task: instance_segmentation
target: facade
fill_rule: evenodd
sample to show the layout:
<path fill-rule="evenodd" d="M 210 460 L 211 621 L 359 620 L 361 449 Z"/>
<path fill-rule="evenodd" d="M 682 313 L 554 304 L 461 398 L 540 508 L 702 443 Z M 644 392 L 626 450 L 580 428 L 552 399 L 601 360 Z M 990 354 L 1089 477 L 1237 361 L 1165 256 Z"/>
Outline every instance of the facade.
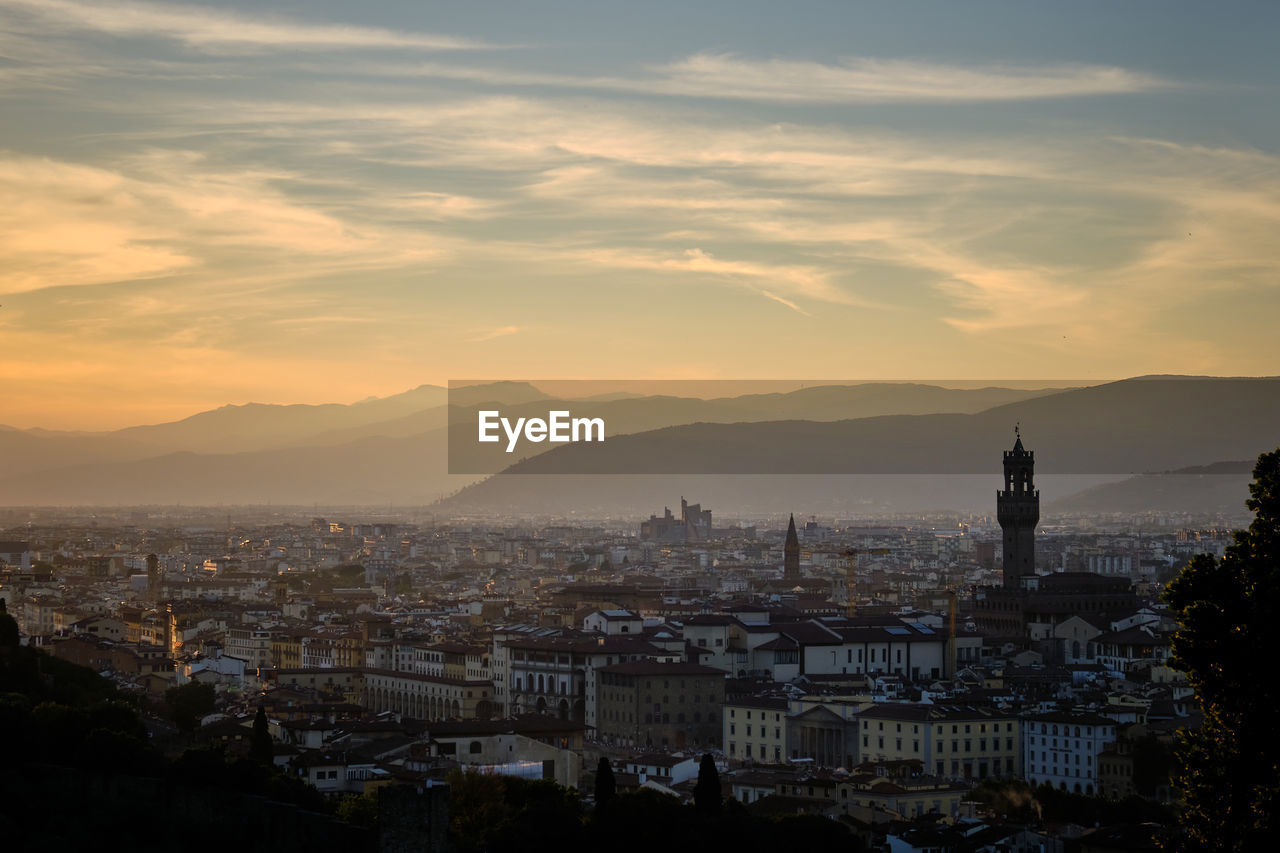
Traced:
<path fill-rule="evenodd" d="M 429 720 L 460 719 L 487 719 L 493 716 L 492 683 L 488 681 L 473 681 L 382 670 L 370 670 L 365 673 L 365 681 L 362 705 L 373 712 L 392 711 L 408 717 Z"/>
<path fill-rule="evenodd" d="M 1116 744 L 1118 723 L 1108 718 L 1084 712 L 1053 712 L 1025 718 L 1023 726 L 1025 763 L 1024 778 L 1033 786 L 1048 784 L 1066 791 L 1091 795 L 1103 791 L 1100 779 L 1099 757 Z"/>
<path fill-rule="evenodd" d="M 249 627 L 228 628 L 225 639 L 225 654 L 244 660 L 248 669 L 267 668 L 270 664 L 271 633 L 264 629 Z"/>
<path fill-rule="evenodd" d="M 1019 720 L 1011 714 L 987 707 L 956 705 L 882 703 L 859 713 L 859 757 L 861 761 L 919 760 L 934 775 L 945 778 L 983 779 L 989 777 L 1014 777 L 1020 772 L 1022 745 Z"/>
<path fill-rule="evenodd" d="M 722 738 L 721 711 L 725 697 L 725 673 L 713 668 L 689 663 L 662 663 L 654 661 L 634 661 L 601 667 L 596 677 L 597 737 L 606 743 L 653 748 L 719 747 Z"/>
<path fill-rule="evenodd" d="M 669 653 L 648 642 L 644 637 L 631 635 L 593 636 L 574 634 L 569 635 L 506 640 L 503 661 L 508 714 L 515 715 L 526 713 L 548 714 L 594 726 L 598 726 L 597 697 L 597 671 L 602 667 L 620 663 L 670 657 Z"/>
<path fill-rule="evenodd" d="M 791 759 L 812 762 L 821 767 L 832 768 L 841 767 L 848 768 L 856 762 L 857 750 L 857 722 L 848 720 L 827 705 L 817 705 L 794 714 L 787 719 L 787 736 Z"/>
<path fill-rule="evenodd" d="M 788 748 L 788 701 L 784 698 L 754 697 L 726 701 L 723 707 L 723 727 L 722 740 L 724 751 L 730 760 L 752 761 L 763 764 L 783 764 L 790 755 Z"/>

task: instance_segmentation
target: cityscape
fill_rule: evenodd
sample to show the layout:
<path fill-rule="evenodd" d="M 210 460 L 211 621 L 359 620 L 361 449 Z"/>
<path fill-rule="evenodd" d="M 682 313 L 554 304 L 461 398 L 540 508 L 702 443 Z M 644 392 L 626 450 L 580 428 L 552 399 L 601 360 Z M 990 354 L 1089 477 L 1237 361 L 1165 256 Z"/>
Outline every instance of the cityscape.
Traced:
<path fill-rule="evenodd" d="M 1177 622 L 1161 592 L 1198 555 L 1222 558 L 1233 538 L 1226 526 L 1196 526 L 1193 516 L 1096 520 L 1042 520 L 1035 451 L 1019 430 L 988 478 L 997 488 L 989 513 L 958 518 L 796 519 L 718 526 L 714 510 L 686 500 L 647 519 L 532 524 L 528 520 L 415 522 L 366 512 L 305 518 L 287 510 L 151 509 L 32 511 L 0 541 L 0 588 L 21 646 L 97 673 L 141 716 L 149 747 L 175 757 L 196 748 L 257 760 L 306 784 L 358 827 L 397 821 L 420 849 L 494 842 L 457 836 L 445 794 L 460 773 L 552 782 L 598 811 L 603 797 L 656 792 L 674 802 L 696 802 L 709 765 L 720 796 L 759 816 L 818 815 L 835 822 L 843 849 L 1147 849 L 1173 829 L 1178 801 L 1173 758 L 1179 735 L 1204 717 L 1186 677 L 1170 660 Z M 398 811 L 378 799 L 389 787 L 417 791 Z M 1000 805 L 1018 795 L 1038 804 L 1033 819 Z"/>
<path fill-rule="evenodd" d="M 856 853 L 1247 853 L 1273 849 L 1280 830 L 1280 451 L 1280 53 L 1280 5 L 1250 2 L 747 0 L 438 0 L 0 0 L 0 839 L 5 850 L 473 853 L 823 850 Z"/>

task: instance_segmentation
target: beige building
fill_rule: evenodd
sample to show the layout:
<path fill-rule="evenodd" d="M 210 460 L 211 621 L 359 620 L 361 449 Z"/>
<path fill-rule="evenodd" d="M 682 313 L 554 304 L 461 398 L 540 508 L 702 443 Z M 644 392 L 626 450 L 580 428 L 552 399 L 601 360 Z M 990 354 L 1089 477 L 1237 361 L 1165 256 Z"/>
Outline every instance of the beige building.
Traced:
<path fill-rule="evenodd" d="M 858 716 L 858 743 L 861 761 L 920 760 L 926 771 L 943 778 L 977 778 L 1018 776 L 1022 767 L 1019 721 L 1014 715 L 986 707 L 960 705 L 883 703 L 864 710 Z"/>
<path fill-rule="evenodd" d="M 730 760 L 766 764 L 783 764 L 788 757 L 788 701 L 784 698 L 751 697 L 727 701 L 724 706 L 722 743 L 724 751 Z"/>
<path fill-rule="evenodd" d="M 429 720 L 463 720 L 488 719 L 494 715 L 493 686 L 490 681 L 475 681 L 384 670 L 367 670 L 365 674 L 365 686 L 362 705 L 374 712 L 392 711 L 408 717 Z"/>
<path fill-rule="evenodd" d="M 679 749 L 691 747 L 719 747 L 722 741 L 721 709 L 725 698 L 725 673 L 715 668 L 689 663 L 662 663 L 654 661 L 633 661 L 601 667 L 596 677 L 597 737 L 607 743 L 643 747 L 667 747 Z"/>

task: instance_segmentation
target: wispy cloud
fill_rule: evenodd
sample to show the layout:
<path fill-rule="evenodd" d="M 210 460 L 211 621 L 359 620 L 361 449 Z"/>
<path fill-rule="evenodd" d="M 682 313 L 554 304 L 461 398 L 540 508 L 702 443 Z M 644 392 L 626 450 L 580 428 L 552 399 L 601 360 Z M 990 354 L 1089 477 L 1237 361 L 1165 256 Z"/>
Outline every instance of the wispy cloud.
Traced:
<path fill-rule="evenodd" d="M 1012 101 L 1131 94 L 1176 88 L 1179 84 L 1157 76 L 1114 66 L 961 64 L 857 57 L 833 64 L 781 58 L 759 59 L 728 54 L 698 53 L 673 63 L 636 70 L 631 76 L 574 75 L 451 63 L 366 63 L 354 65 L 352 73 L 385 77 L 416 77 L 455 80 L 502 88 L 534 87 L 770 102 L 825 103 Z"/>
<path fill-rule="evenodd" d="M 469 338 L 468 341 L 474 343 L 484 342 L 516 334 L 521 331 L 521 327 L 514 325 L 507 325 L 483 331 Z"/>
<path fill-rule="evenodd" d="M 760 293 L 767 298 L 779 303 L 796 312 L 807 317 L 812 315 L 798 306 L 795 302 L 784 298 L 765 289 L 761 289 Z"/>
<path fill-rule="evenodd" d="M 728 54 L 702 53 L 656 69 L 662 76 L 664 89 L 670 93 L 756 100 L 788 100 L 831 103 L 893 101 L 1000 101 L 1124 94 L 1170 87 L 1169 81 L 1120 68 L 1089 65 L 1048 66 L 1044 65 L 962 65 L 934 62 L 852 58 L 836 65 L 784 59 L 756 60 Z"/>
<path fill-rule="evenodd" d="M 112 169 L 41 158 L 0 155 L 0 252 L 7 260 L 0 274 L 0 292 L 14 293 L 71 285 L 89 285 L 149 278 L 226 264 L 237 257 L 268 265 L 311 266 L 313 273 L 438 260 L 441 248 L 422 238 L 383 229 L 357 228 L 318 207 L 298 202 L 273 186 L 288 173 L 218 169 L 193 152 L 153 151 L 125 160 Z"/>
<path fill-rule="evenodd" d="M 217 52 L 250 48 L 307 50 L 329 49 L 406 48 L 432 51 L 477 49 L 488 46 L 468 39 L 427 33 L 404 32 L 352 25 L 303 23 L 286 19 L 211 10 L 203 6 L 130 2 L 77 2 L 73 0 L 0 0 L 0 5 L 23 11 L 47 26 L 62 30 L 91 31 L 122 37 L 142 36 L 172 39 L 202 51 Z"/>

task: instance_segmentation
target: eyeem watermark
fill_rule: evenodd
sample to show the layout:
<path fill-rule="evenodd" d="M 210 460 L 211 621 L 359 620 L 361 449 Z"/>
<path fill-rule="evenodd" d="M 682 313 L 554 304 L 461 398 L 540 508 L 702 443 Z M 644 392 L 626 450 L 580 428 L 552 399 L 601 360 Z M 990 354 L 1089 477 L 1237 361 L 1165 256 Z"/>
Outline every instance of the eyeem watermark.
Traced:
<path fill-rule="evenodd" d="M 573 417 L 568 410 L 550 410 L 546 419 L 518 417 L 514 421 L 501 415 L 500 410 L 482 410 L 477 412 L 478 426 L 478 441 L 482 443 L 493 443 L 500 442 L 504 433 L 507 442 L 505 452 L 512 454 L 521 438 L 532 443 L 550 442 L 557 443 L 605 441 L 605 423 L 603 418 Z"/>
<path fill-rule="evenodd" d="M 1036 432 L 1037 418 L 1046 418 L 1042 397 L 1090 384 L 1087 380 L 1003 381 L 995 380 L 888 382 L 789 380 L 450 380 L 444 407 L 433 403 L 406 422 L 425 430 L 417 436 L 426 445 L 438 441 L 440 428 L 446 428 L 449 474 L 575 475 L 832 474 L 886 475 L 989 474 L 991 458 L 1008 449 L 1013 424 L 1019 421 L 1061 472 L 1095 474 L 1099 453 L 1090 446 L 1071 456 L 1051 452 L 1049 440 Z M 1137 439 L 1133 451 L 1119 455 L 1108 445 L 1109 458 L 1132 459 L 1143 443 Z M 437 389 L 423 389 L 423 400 L 436 400 Z"/>

